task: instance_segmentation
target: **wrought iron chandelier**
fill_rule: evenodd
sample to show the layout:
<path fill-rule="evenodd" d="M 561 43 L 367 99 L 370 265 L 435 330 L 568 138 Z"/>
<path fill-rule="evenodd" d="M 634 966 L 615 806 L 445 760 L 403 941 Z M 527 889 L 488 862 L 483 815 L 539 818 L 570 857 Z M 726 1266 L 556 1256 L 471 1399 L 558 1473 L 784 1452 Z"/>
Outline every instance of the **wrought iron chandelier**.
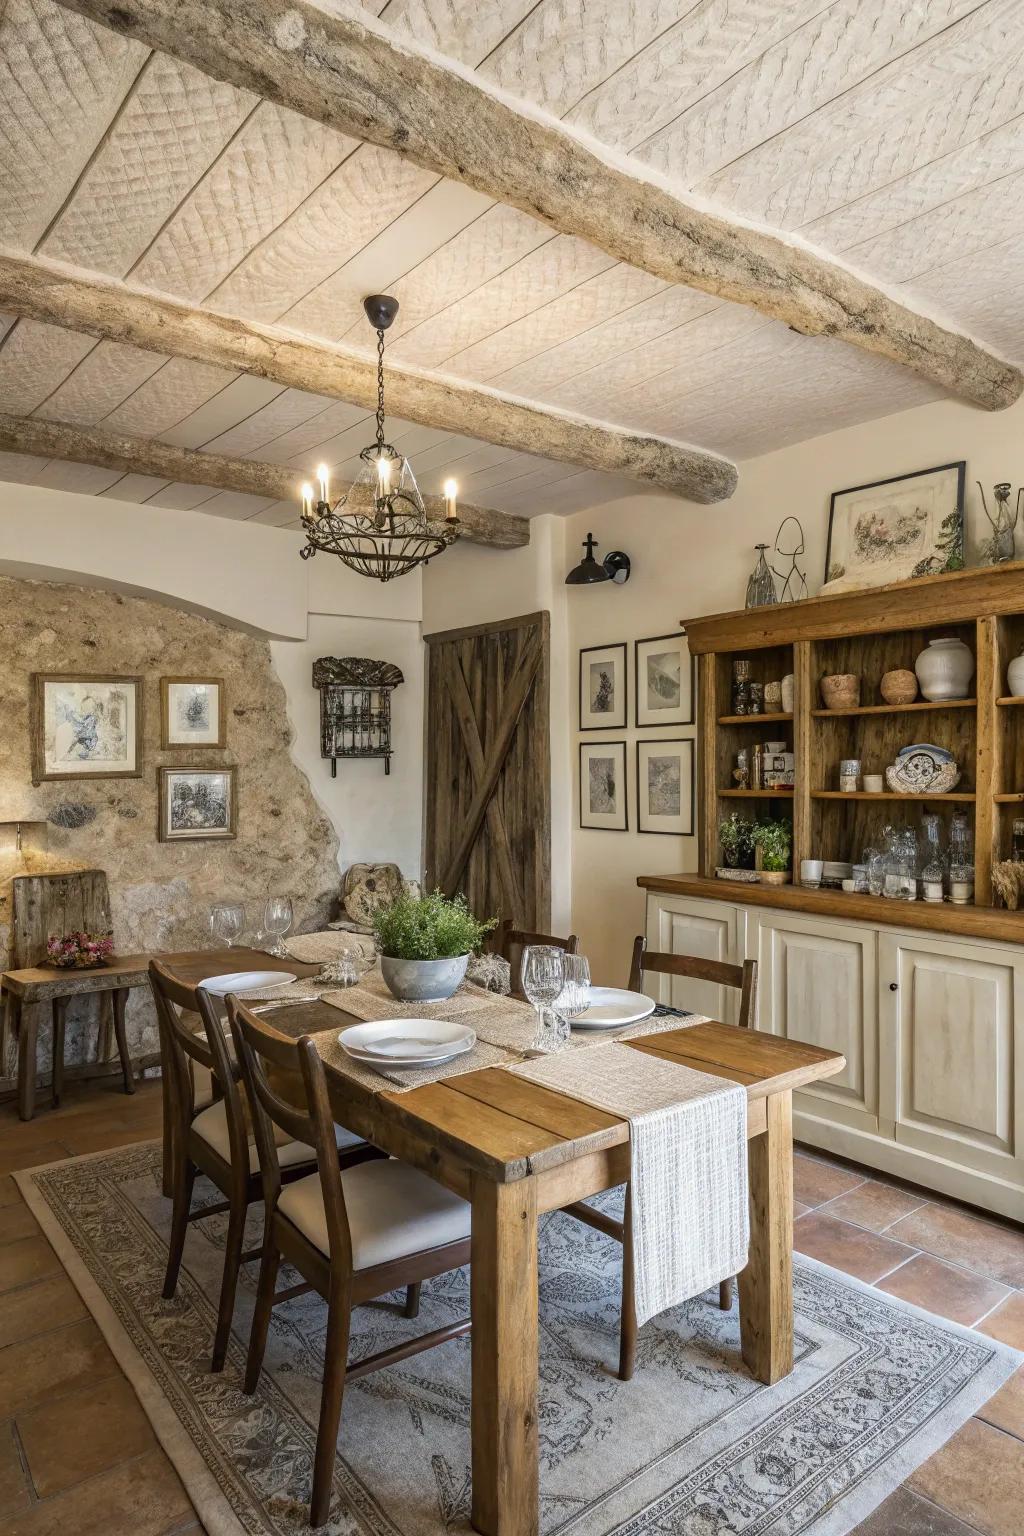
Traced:
<path fill-rule="evenodd" d="M 398 313 L 399 301 L 388 295 L 372 295 L 363 300 L 364 310 L 377 335 L 377 380 L 376 441 L 360 451 L 361 468 L 354 482 L 332 506 L 329 499 L 327 465 L 317 469 L 318 495 L 308 483 L 302 487 L 302 519 L 308 542 L 301 551 L 302 559 L 309 559 L 319 550 L 333 554 L 360 574 L 386 582 L 425 563 L 451 545 L 458 536 L 460 527 L 456 507 L 457 486 L 452 479 L 444 483 L 445 518 L 430 518 L 408 459 L 384 438 L 384 334 Z"/>

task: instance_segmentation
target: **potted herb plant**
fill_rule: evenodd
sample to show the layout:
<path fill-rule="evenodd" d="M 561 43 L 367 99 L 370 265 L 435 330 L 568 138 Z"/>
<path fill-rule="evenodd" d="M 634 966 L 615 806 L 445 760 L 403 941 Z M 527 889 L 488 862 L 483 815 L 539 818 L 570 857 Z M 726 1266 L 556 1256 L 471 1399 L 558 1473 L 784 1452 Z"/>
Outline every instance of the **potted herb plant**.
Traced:
<path fill-rule="evenodd" d="M 753 836 L 756 847 L 756 865 L 761 883 L 778 885 L 789 883 L 791 878 L 790 867 L 792 843 L 792 823 L 786 818 L 774 819 L 769 818 L 756 823 Z"/>
<path fill-rule="evenodd" d="M 753 868 L 755 848 L 754 841 L 754 823 L 734 810 L 719 822 L 719 835 L 726 867 L 734 868 Z"/>
<path fill-rule="evenodd" d="M 418 898 L 404 892 L 377 913 L 373 923 L 383 979 L 393 994 L 403 1001 L 437 1001 L 451 996 L 464 979 L 470 953 L 478 951 L 486 933 L 495 926 L 496 919 L 480 921 L 472 915 L 463 896 L 447 899 L 439 889 Z"/>

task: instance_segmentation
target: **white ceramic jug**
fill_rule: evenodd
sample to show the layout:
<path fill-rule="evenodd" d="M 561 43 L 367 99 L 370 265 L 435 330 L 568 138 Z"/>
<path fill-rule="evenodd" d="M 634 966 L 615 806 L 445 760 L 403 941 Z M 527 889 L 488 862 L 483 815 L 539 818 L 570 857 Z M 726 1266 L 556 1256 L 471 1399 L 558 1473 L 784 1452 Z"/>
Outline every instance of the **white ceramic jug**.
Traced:
<path fill-rule="evenodd" d="M 960 639 L 949 637 L 932 639 L 916 659 L 914 667 L 924 698 L 931 701 L 942 701 L 967 697 L 975 668 L 975 659 L 969 647 Z"/>

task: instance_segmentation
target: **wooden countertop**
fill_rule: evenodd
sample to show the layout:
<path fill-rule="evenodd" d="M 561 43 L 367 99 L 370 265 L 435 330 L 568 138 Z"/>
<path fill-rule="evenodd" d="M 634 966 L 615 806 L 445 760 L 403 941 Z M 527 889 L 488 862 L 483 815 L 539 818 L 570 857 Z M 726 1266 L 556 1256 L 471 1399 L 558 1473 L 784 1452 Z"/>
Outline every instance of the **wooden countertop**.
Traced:
<path fill-rule="evenodd" d="M 797 884 L 778 886 L 733 882 L 683 873 L 676 875 L 639 875 L 636 884 L 645 889 L 736 904 L 761 906 L 862 923 L 948 934 L 1005 943 L 1024 943 L 1024 912 L 975 906 L 900 901 L 833 890 L 808 890 Z"/>

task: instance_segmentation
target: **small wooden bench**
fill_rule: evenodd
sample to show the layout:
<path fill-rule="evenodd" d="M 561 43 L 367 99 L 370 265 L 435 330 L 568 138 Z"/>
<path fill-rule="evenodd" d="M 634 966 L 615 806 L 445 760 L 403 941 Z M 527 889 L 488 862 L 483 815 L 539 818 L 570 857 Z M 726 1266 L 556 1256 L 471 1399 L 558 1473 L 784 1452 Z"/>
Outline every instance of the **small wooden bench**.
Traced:
<path fill-rule="evenodd" d="M 67 1007 L 72 998 L 97 994 L 110 996 L 114 1028 L 126 1094 L 134 1093 L 134 1083 L 125 1030 L 126 1008 L 130 989 L 149 985 L 149 954 L 137 954 L 111 959 L 110 963 L 92 970 L 61 969 L 47 966 L 37 966 L 3 972 L 0 985 L 7 1000 L 9 1028 L 18 1035 L 18 1099 L 20 1119 L 29 1121 L 34 1115 L 37 1080 L 36 1059 L 37 1033 L 37 1011 L 30 1005 L 51 1002 L 53 1025 L 52 1103 L 59 1105 L 63 1084 L 65 1023 Z"/>

